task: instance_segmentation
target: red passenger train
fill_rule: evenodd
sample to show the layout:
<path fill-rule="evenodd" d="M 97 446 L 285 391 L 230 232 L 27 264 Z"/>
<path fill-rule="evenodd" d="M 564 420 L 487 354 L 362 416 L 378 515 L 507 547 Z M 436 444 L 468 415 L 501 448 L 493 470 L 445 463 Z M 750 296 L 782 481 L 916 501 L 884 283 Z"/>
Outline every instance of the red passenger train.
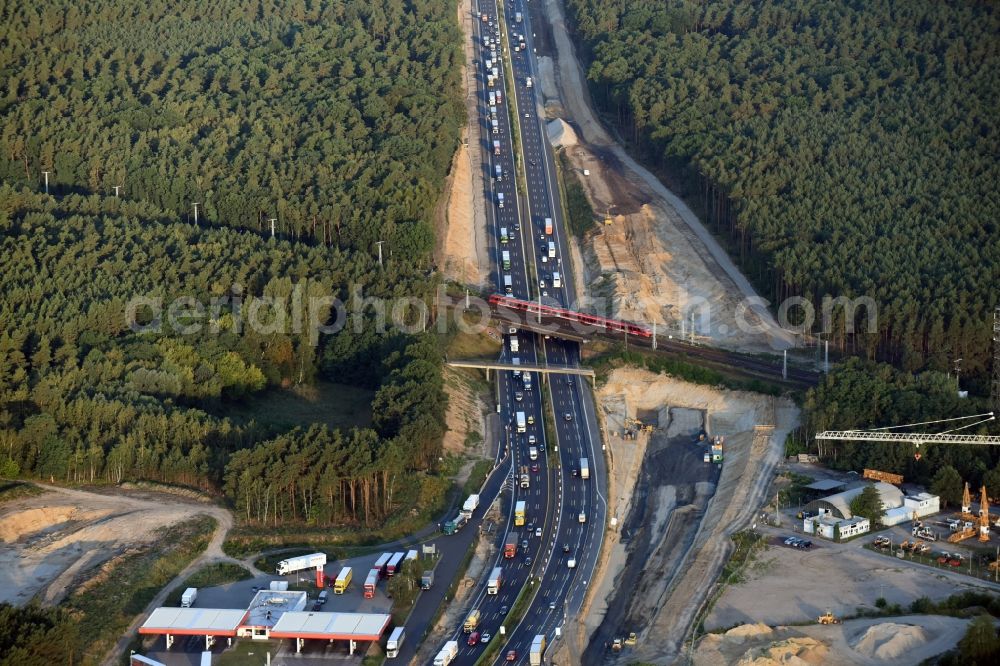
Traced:
<path fill-rule="evenodd" d="M 652 338 L 652 332 L 649 328 L 630 322 L 606 318 L 595 315 L 581 313 L 561 308 L 542 305 L 533 301 L 527 301 L 497 294 L 489 296 L 488 301 L 492 307 L 500 307 L 527 312 L 527 313 L 545 316 L 602 328 L 608 331 L 624 333 L 644 338 Z"/>

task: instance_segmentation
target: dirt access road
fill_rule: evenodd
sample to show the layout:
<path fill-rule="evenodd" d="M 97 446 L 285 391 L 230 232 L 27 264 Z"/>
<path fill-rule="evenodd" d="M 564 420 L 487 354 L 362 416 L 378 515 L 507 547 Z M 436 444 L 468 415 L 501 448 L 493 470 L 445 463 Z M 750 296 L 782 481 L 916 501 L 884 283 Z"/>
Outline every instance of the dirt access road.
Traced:
<path fill-rule="evenodd" d="M 175 495 L 138 490 L 109 489 L 105 492 L 79 490 L 35 483 L 47 492 L 0 505 L 0 601 L 21 604 L 37 597 L 43 605 L 54 605 L 64 598 L 71 586 L 100 564 L 123 552 L 155 542 L 163 528 L 198 515 L 208 515 L 216 519 L 217 527 L 205 551 L 160 592 L 132 625 L 105 659 L 105 663 L 113 663 L 114 657 L 126 648 L 135 629 L 152 608 L 162 604 L 167 595 L 199 567 L 216 562 L 235 562 L 255 571 L 251 562 L 239 561 L 224 555 L 222 544 L 233 523 L 232 513 L 220 507 Z"/>
<path fill-rule="evenodd" d="M 691 313 L 696 334 L 722 346 L 749 351 L 769 351 L 794 346 L 794 336 L 780 327 L 755 291 L 724 250 L 683 201 L 625 152 L 597 120 L 559 0 L 547 0 L 529 5 L 536 39 L 541 85 L 547 116 L 568 121 L 576 132 L 557 131 L 576 174 L 591 173 L 579 178 L 597 215 L 614 221 L 589 233 L 574 253 L 580 255 L 574 262 L 579 284 L 586 285 L 590 296 L 608 302 L 615 316 L 659 324 L 662 330 L 691 333 Z"/>

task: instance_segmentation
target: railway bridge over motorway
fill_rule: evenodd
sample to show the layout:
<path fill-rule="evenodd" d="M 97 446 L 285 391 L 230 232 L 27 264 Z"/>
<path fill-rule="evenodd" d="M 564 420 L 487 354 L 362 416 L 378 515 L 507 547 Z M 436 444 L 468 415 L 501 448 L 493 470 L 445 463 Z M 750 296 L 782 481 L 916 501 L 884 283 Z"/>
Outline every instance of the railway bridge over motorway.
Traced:
<path fill-rule="evenodd" d="M 491 370 L 526 371 L 544 374 L 561 374 L 587 376 L 594 380 L 595 374 L 592 369 L 576 366 L 521 364 L 517 365 L 510 363 L 468 360 L 458 360 L 454 361 L 448 360 L 447 364 L 452 367 L 473 368 Z"/>
<path fill-rule="evenodd" d="M 489 299 L 490 312 L 502 327 L 512 327 L 534 332 L 544 336 L 583 343 L 596 339 L 617 342 L 653 351 L 658 354 L 685 358 L 697 363 L 754 379 L 761 379 L 795 388 L 807 388 L 818 384 L 821 375 L 817 371 L 790 365 L 784 366 L 781 356 L 750 355 L 710 346 L 703 343 L 691 342 L 669 335 L 656 334 L 644 326 L 537 304 L 532 302 L 495 296 Z M 455 309 L 465 307 L 466 298 L 442 298 L 438 295 L 439 306 Z M 514 369 L 493 363 L 489 368 Z M 474 367 L 487 367 L 485 362 Z"/>

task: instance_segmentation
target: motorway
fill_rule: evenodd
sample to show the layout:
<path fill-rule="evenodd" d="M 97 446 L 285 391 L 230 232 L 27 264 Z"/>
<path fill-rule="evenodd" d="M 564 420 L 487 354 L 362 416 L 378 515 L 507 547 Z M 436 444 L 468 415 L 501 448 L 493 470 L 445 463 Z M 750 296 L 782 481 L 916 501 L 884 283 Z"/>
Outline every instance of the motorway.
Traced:
<path fill-rule="evenodd" d="M 497 660 L 506 663 L 508 651 L 516 651 L 515 663 L 527 663 L 531 639 L 542 632 L 551 642 L 556 629 L 579 610 L 601 546 L 608 507 L 601 492 L 606 476 L 604 456 L 593 444 L 600 441 L 593 399 L 586 383 L 567 375 L 551 375 L 547 380 L 555 416 L 556 442 L 547 442 L 542 407 L 547 392 L 536 372 L 528 383 L 523 372 L 500 372 L 497 379 L 502 437 L 510 449 L 513 474 L 504 486 L 507 528 L 497 539 L 498 551 L 473 594 L 469 609 L 480 610 L 479 635 L 490 634 L 493 641 L 506 640 Z M 521 0 L 509 0 L 504 8 L 506 31 L 501 31 L 496 0 L 483 0 L 475 10 L 486 19 L 476 21 L 477 63 L 481 111 L 481 139 L 485 157 L 487 213 L 492 232 L 497 292 L 524 299 L 541 297 L 552 304 L 567 305 L 572 276 L 564 273 L 558 287 L 553 286 L 555 273 L 562 273 L 562 257 L 568 256 L 563 234 L 561 206 L 556 205 L 557 182 L 553 156 L 545 138 L 532 82 L 534 67 L 527 13 L 517 22 Z M 578 343 L 546 338 L 522 329 L 505 330 L 501 362 L 574 366 L 579 364 Z M 449 638 L 458 641 L 461 649 L 454 664 L 472 664 L 482 655 L 483 643 L 471 644 L 459 621 Z M 499 636 L 506 615 L 525 586 L 532 601 L 520 623 Z M 519 192 L 511 118 L 520 128 L 519 154 L 528 190 Z M 487 593 L 486 578 L 496 565 L 502 568 L 504 579 L 496 595 Z M 509 532 L 518 533 L 518 555 L 505 559 L 502 545 Z M 513 508 L 518 499 L 527 502 L 526 526 L 514 526 Z M 581 458 L 588 458 L 590 479 L 581 478 Z M 520 473 L 528 471 L 529 488 L 521 488 Z M 526 415 L 524 431 L 520 433 L 518 411 Z M 529 445 L 538 446 L 537 460 L 530 459 Z M 490 94 L 502 96 L 491 106 Z M 546 217 L 554 222 L 546 234 Z M 513 90 L 509 90 L 508 72 L 513 80 Z M 495 67 L 497 76 L 489 81 Z"/>

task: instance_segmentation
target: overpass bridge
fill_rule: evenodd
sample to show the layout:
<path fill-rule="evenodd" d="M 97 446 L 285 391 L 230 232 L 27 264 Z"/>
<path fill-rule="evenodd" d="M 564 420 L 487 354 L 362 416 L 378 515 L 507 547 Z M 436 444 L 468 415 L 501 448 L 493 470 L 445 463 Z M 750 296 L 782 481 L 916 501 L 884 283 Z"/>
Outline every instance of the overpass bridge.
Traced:
<path fill-rule="evenodd" d="M 585 376 L 593 380 L 596 374 L 592 369 L 580 367 L 552 365 L 522 364 L 517 365 L 509 363 L 473 360 L 446 360 L 448 366 L 459 368 L 471 368 L 491 370 L 504 370 L 537 372 L 541 374 L 557 374 Z"/>

